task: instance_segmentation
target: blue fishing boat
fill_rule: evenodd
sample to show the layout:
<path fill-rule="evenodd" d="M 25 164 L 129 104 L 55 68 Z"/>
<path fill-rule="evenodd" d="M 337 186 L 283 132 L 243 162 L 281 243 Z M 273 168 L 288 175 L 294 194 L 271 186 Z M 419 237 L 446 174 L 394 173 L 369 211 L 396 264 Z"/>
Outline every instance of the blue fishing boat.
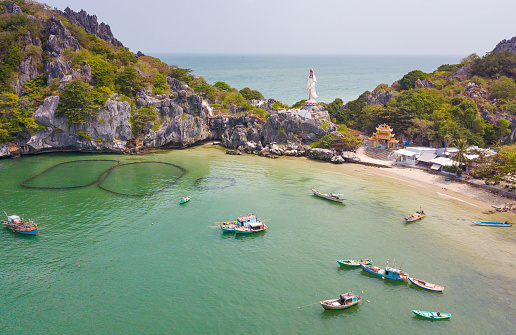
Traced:
<path fill-rule="evenodd" d="M 0 223 L 13 231 L 21 234 L 30 235 L 36 235 L 38 230 L 38 225 L 31 220 L 25 221 L 16 215 L 7 216 L 7 221 L 2 220 Z"/>
<path fill-rule="evenodd" d="M 387 278 L 388 279 L 399 281 L 403 281 L 408 279 L 409 275 L 402 272 L 401 269 L 392 267 L 387 267 L 384 269 L 379 268 L 379 267 L 361 264 L 360 265 L 363 270 L 374 275 L 376 275 L 382 278 L 383 279 Z"/>
<path fill-rule="evenodd" d="M 475 225 L 484 226 L 488 226 L 505 227 L 510 227 L 513 225 L 506 221 L 504 222 L 484 222 L 472 221 Z"/>
<path fill-rule="evenodd" d="M 223 232 L 234 232 L 238 234 L 248 234 L 266 230 L 268 228 L 262 221 L 258 220 L 255 214 L 251 213 L 241 217 L 237 217 L 237 221 L 223 222 L 220 226 Z"/>

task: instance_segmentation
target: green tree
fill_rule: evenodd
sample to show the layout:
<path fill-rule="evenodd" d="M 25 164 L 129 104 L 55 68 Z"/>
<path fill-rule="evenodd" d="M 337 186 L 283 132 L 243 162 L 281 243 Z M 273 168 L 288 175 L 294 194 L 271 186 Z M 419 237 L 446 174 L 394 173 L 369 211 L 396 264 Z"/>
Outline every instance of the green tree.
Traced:
<path fill-rule="evenodd" d="M 89 117 L 94 117 L 98 115 L 99 109 L 101 107 L 96 100 L 97 98 L 92 90 L 91 86 L 80 79 L 76 79 L 66 84 L 60 95 L 60 101 L 55 114 L 56 117 L 65 116 L 71 124 L 78 124 L 85 123 Z"/>
<path fill-rule="evenodd" d="M 104 60 L 100 55 L 96 55 L 88 60 L 89 65 L 90 64 L 93 77 L 95 81 L 95 85 L 101 87 L 99 86 L 107 87 L 113 89 L 114 68 L 111 64 Z"/>
<path fill-rule="evenodd" d="M 472 63 L 478 60 L 480 60 L 480 57 L 475 53 L 473 53 L 469 55 L 461 60 L 461 64 L 463 64 L 463 65 Z"/>
<path fill-rule="evenodd" d="M 458 162 L 461 166 L 465 165 L 466 167 L 466 173 L 469 173 L 469 160 L 466 156 L 469 146 L 466 140 L 464 139 L 458 139 L 455 141 L 455 145 L 458 151 L 452 154 L 451 157 L 454 160 Z"/>
<path fill-rule="evenodd" d="M 255 90 L 251 90 L 250 88 L 246 87 L 239 91 L 239 93 L 247 100 L 258 100 L 263 99 L 263 96 L 259 91 Z"/>
<path fill-rule="evenodd" d="M 226 83 L 221 81 L 216 81 L 213 86 L 220 89 L 224 91 L 228 91 L 232 88 Z"/>
<path fill-rule="evenodd" d="M 128 97 L 132 97 L 135 93 L 143 88 L 144 80 L 139 74 L 133 67 L 127 66 L 120 72 L 116 75 L 115 79 L 115 83 L 117 90 Z"/>
<path fill-rule="evenodd" d="M 508 100 L 512 100 L 516 99 L 516 84 L 514 80 L 507 77 L 503 76 L 493 82 L 491 89 L 492 97 L 499 99 Z"/>
<path fill-rule="evenodd" d="M 165 75 L 159 74 L 158 73 L 154 79 L 153 93 L 156 94 L 162 94 L 168 90 L 168 84 L 164 76 Z"/>
<path fill-rule="evenodd" d="M 400 83 L 400 88 L 403 90 L 408 90 L 414 88 L 415 82 L 419 79 L 427 79 L 428 75 L 425 73 L 419 70 L 415 70 L 410 72 L 403 76 L 399 83 Z"/>
<path fill-rule="evenodd" d="M 481 77 L 485 77 L 496 78 L 503 76 L 515 79 L 516 77 L 516 54 L 509 52 L 491 52 L 479 60 L 475 61 L 472 65 L 471 69 L 472 75 L 477 75 Z"/>
<path fill-rule="evenodd" d="M 154 122 L 159 114 L 153 107 L 149 107 L 145 106 L 138 109 L 133 109 L 130 121 L 132 125 L 132 133 L 137 136 L 141 135 L 142 131 L 146 128 L 150 128 L 152 123 Z"/>

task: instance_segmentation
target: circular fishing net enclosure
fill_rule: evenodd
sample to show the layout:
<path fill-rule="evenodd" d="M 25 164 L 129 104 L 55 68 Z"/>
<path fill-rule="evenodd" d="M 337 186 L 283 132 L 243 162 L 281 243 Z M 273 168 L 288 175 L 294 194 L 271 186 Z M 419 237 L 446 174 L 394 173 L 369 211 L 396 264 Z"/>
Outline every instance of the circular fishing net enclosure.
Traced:
<path fill-rule="evenodd" d="M 222 189 L 234 186 L 236 184 L 236 180 L 234 178 L 214 177 L 205 177 L 195 180 L 194 185 L 195 187 L 206 190 L 211 190 Z"/>
<path fill-rule="evenodd" d="M 100 180 L 98 184 L 99 188 L 112 193 L 125 196 L 139 197 L 152 195 L 162 191 L 168 188 L 178 181 L 182 177 L 187 173 L 186 169 L 180 166 L 174 164 L 162 162 L 151 162 L 140 162 L 121 164 L 106 172 Z"/>
<path fill-rule="evenodd" d="M 148 161 L 140 162 L 124 163 L 114 160 L 77 160 L 57 164 L 23 181 L 20 186 L 27 188 L 40 189 L 72 189 L 86 187 L 98 183 L 99 188 L 118 195 L 138 197 L 152 195 L 162 191 L 171 186 L 188 172 L 185 168 L 171 163 Z"/>
<path fill-rule="evenodd" d="M 114 160 L 75 160 L 54 165 L 47 169 L 22 182 L 21 186 L 26 188 L 43 189 L 70 189 L 86 187 L 91 185 L 99 181 L 105 173 L 122 163 L 122 162 Z"/>

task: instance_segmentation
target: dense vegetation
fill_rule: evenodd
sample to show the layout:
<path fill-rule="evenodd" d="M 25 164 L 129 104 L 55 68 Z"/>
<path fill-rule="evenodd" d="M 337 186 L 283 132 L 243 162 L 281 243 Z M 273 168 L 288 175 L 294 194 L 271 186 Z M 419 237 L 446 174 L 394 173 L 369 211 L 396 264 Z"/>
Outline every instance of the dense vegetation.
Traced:
<path fill-rule="evenodd" d="M 474 54 L 464 58 L 460 64 L 444 64 L 432 73 L 425 73 L 418 70 L 409 72 L 391 86 L 384 84 L 380 85 L 372 92 L 365 92 L 355 100 L 343 105 L 342 99 L 337 99 L 328 105 L 328 110 L 334 122 L 343 124 L 351 128 L 372 133 L 378 124 L 386 123 L 393 127 L 396 134 L 413 143 L 421 145 L 439 145 L 443 142 L 449 144 L 452 140 L 464 139 L 468 144 L 482 146 L 499 144 L 502 139 L 510 133 L 508 115 L 516 115 L 516 55 L 512 53 L 490 53 L 481 58 Z M 390 92 L 391 99 L 385 105 L 366 102 L 369 97 L 381 92 Z M 471 77 L 461 79 L 450 75 L 456 70 L 468 64 L 471 68 Z M 483 111 L 493 115 L 498 115 L 496 124 L 486 122 L 481 115 Z M 417 80 L 426 82 L 426 87 L 416 86 Z"/>
<path fill-rule="evenodd" d="M 208 84 L 203 77 L 194 76 L 190 70 L 163 63 L 159 59 L 148 56 L 137 57 L 126 49 L 112 46 L 105 41 L 84 31 L 81 27 L 71 24 L 48 6 L 31 1 L 17 0 L 9 0 L 0 4 L 0 143 L 14 141 L 18 133 L 25 130 L 33 133 L 38 127 L 33 118 L 33 113 L 46 97 L 58 94 L 61 98 L 56 116 L 66 116 L 72 124 L 80 124 L 97 115 L 99 110 L 113 93 L 117 93 L 119 98 L 129 101 L 133 107 L 131 121 L 134 127 L 135 134 L 140 134 L 143 128 L 158 124 L 157 115 L 153 110 L 135 108 L 135 96 L 144 89 L 154 95 L 172 94 L 166 77 L 175 78 L 210 100 L 216 111 L 221 113 L 242 112 L 250 112 L 265 118 L 269 115 L 264 109 L 253 107 L 247 100 L 264 98 L 260 92 L 246 88 L 239 91 L 222 82 L 217 82 L 213 85 Z M 42 22 L 48 21 L 52 15 L 58 18 L 80 44 L 80 49 L 69 48 L 64 51 L 64 60 L 70 63 L 73 69 L 78 69 L 87 64 L 91 67 L 92 78 L 77 78 L 61 87 L 56 79 L 48 81 L 49 76 L 44 70 L 49 58 L 47 51 L 48 32 L 43 29 Z M 34 79 L 24 81 L 23 86 L 16 91 L 15 87 L 20 71 L 20 64 L 30 58 L 37 63 L 38 76 Z M 20 7 L 24 13 L 5 14 L 6 3 L 13 3 Z M 36 45 L 26 39 L 29 35 L 33 41 L 37 38 L 41 41 L 41 45 Z"/>

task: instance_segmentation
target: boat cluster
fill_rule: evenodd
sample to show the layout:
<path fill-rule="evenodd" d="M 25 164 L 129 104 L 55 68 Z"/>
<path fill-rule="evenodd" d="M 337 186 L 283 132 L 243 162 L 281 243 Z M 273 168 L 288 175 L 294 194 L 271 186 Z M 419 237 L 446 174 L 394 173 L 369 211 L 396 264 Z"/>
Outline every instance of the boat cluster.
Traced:
<path fill-rule="evenodd" d="M 365 271 L 369 273 L 380 277 L 383 279 L 388 279 L 398 281 L 407 281 L 420 288 L 431 291 L 438 292 L 443 292 L 444 287 L 411 277 L 407 273 L 402 272 L 400 268 L 392 267 L 388 266 L 384 269 L 371 265 L 372 261 L 371 259 L 364 259 L 360 260 L 337 260 L 340 266 L 355 267 L 360 267 Z M 341 295 L 340 298 L 321 301 L 320 303 L 325 310 L 337 310 L 346 309 L 359 303 L 361 300 L 360 295 L 355 295 L 352 291 Z M 425 311 L 413 310 L 412 312 L 418 316 L 430 319 L 449 319 L 452 315 L 449 313 L 431 312 Z"/>
<path fill-rule="evenodd" d="M 251 213 L 241 217 L 237 217 L 237 221 L 233 221 L 223 222 L 220 226 L 223 233 L 248 234 L 251 234 L 259 232 L 264 231 L 268 228 L 264 223 L 257 218 L 255 214 Z"/>

